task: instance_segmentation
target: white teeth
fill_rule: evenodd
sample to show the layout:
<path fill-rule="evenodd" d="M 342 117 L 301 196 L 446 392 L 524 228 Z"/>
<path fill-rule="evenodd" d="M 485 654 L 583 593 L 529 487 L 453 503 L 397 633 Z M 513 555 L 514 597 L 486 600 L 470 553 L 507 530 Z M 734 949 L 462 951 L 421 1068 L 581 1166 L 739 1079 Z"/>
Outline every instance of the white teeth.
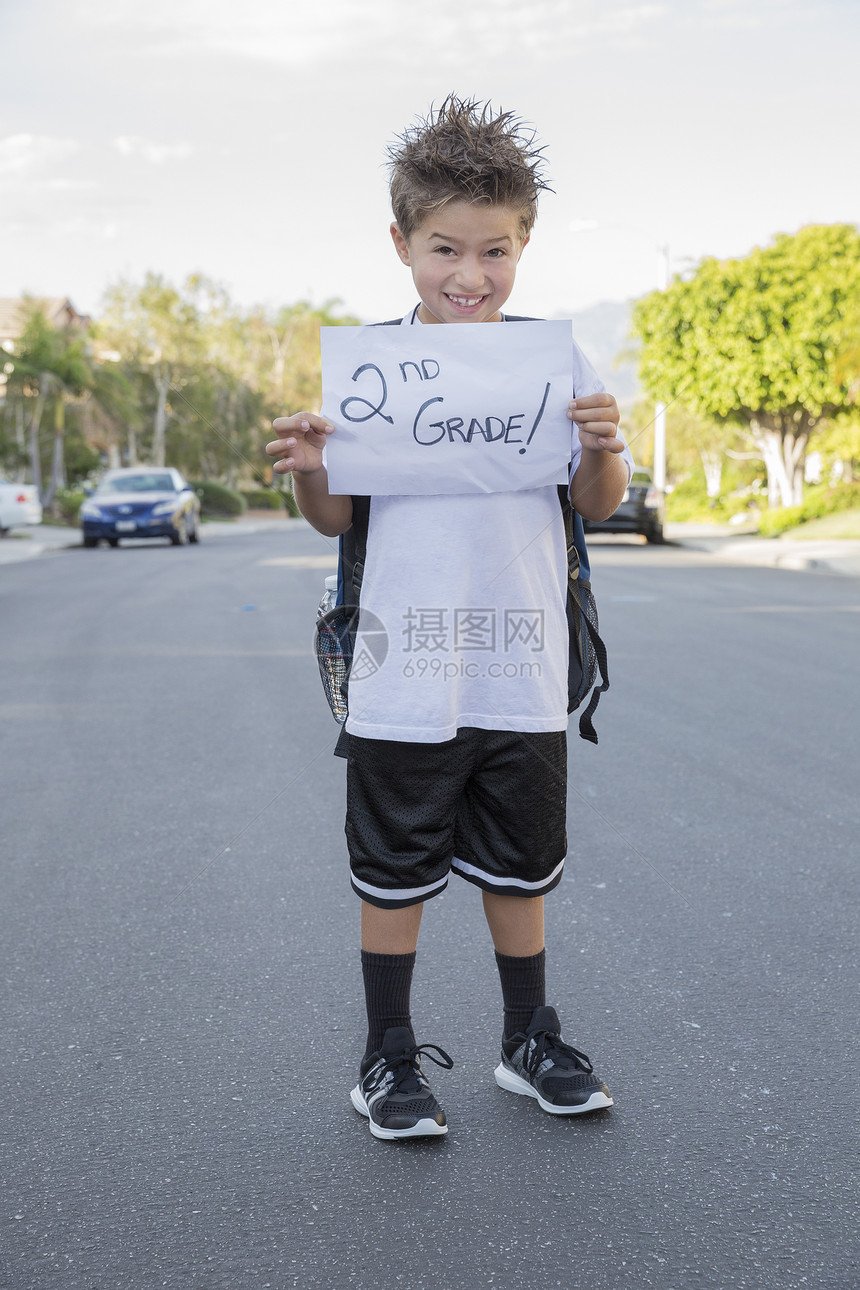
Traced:
<path fill-rule="evenodd" d="M 472 297 L 456 297 L 452 295 L 448 298 L 453 302 L 464 307 L 471 307 L 478 304 L 483 298 L 482 296 Z"/>

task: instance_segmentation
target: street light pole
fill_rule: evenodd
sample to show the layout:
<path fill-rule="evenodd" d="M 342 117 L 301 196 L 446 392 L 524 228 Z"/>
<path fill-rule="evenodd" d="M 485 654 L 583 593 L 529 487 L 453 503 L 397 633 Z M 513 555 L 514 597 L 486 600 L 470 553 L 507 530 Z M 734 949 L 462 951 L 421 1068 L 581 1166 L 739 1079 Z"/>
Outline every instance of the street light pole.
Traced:
<path fill-rule="evenodd" d="M 653 481 L 656 489 L 661 493 L 665 493 L 666 483 L 666 403 L 660 399 L 655 405 L 654 430 L 654 458 Z M 658 248 L 661 289 L 668 288 L 670 280 L 670 253 L 668 244 Z"/>

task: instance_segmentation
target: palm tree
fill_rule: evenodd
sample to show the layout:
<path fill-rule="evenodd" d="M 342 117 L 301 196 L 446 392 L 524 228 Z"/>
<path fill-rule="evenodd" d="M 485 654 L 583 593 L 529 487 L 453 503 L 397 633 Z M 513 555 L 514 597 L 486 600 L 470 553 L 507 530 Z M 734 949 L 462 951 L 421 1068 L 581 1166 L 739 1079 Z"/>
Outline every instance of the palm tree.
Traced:
<path fill-rule="evenodd" d="M 38 487 L 43 505 L 51 508 L 58 488 L 65 485 L 64 443 L 66 399 L 78 397 L 93 386 L 93 373 L 84 335 L 51 325 L 40 307 L 32 302 L 28 307 L 25 326 L 16 344 L 8 386 L 10 394 L 21 398 L 30 409 L 27 417 L 30 464 L 33 483 Z M 43 484 L 41 445 L 41 429 L 44 411 L 53 400 L 53 438 L 50 475 L 47 489 Z"/>

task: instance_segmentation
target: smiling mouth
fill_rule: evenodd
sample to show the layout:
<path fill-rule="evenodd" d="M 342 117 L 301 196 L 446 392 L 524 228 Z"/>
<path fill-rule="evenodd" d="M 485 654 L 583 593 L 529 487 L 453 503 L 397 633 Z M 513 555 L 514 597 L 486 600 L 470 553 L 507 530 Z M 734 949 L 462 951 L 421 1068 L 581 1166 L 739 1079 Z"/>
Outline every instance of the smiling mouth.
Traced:
<path fill-rule="evenodd" d="M 473 307 L 479 304 L 487 298 L 486 295 L 466 296 L 457 296 L 446 293 L 448 299 L 457 306 L 464 307 Z"/>

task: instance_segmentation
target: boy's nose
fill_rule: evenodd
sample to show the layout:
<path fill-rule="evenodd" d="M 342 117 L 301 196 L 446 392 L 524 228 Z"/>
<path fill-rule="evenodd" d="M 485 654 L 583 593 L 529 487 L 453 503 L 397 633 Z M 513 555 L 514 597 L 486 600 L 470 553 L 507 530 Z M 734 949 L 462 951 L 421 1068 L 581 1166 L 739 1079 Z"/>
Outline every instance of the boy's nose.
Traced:
<path fill-rule="evenodd" d="M 478 261 L 463 261 L 459 266 L 456 276 L 457 283 L 464 291 L 475 290 L 484 285 L 484 271 Z"/>

